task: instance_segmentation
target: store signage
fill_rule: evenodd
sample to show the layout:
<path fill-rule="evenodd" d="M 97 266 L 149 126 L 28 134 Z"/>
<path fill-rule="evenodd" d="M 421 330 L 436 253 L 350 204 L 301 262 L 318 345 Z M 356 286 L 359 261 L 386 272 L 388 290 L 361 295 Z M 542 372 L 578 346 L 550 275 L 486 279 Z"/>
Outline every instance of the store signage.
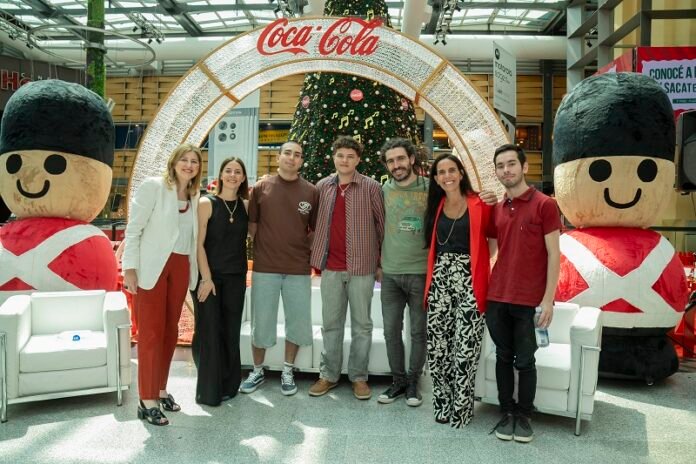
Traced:
<path fill-rule="evenodd" d="M 494 108 L 512 117 L 516 117 L 516 57 L 504 49 L 497 43 L 493 41 L 494 49 L 493 65 L 494 67 Z"/>
<path fill-rule="evenodd" d="M 322 25 L 305 25 L 301 22 L 294 21 L 290 26 L 287 18 L 281 18 L 273 22 L 264 28 L 259 37 L 257 44 L 257 50 L 263 55 L 275 55 L 283 53 L 300 54 L 309 54 L 308 48 L 317 42 L 318 53 L 323 56 L 334 55 L 353 55 L 364 56 L 373 54 L 379 44 L 379 37 L 373 34 L 374 30 L 380 27 L 383 22 L 379 17 L 367 21 L 356 17 L 346 17 L 335 21 L 324 31 Z"/>
<path fill-rule="evenodd" d="M 32 79 L 24 73 L 19 73 L 19 72 L 6 69 L 0 69 L 0 90 L 9 90 L 14 91 L 18 90 L 21 86 L 32 81 Z"/>
<path fill-rule="evenodd" d="M 638 47 L 636 51 L 636 71 L 649 76 L 656 80 L 668 94 L 676 117 L 682 112 L 696 108 L 696 47 Z"/>
<path fill-rule="evenodd" d="M 48 79 L 59 79 L 70 82 L 75 82 L 79 83 L 84 82 L 84 73 L 79 70 L 70 69 L 39 61 L 17 59 L 9 56 L 0 56 L 0 110 L 4 109 L 7 100 L 22 86 L 33 81 Z"/>

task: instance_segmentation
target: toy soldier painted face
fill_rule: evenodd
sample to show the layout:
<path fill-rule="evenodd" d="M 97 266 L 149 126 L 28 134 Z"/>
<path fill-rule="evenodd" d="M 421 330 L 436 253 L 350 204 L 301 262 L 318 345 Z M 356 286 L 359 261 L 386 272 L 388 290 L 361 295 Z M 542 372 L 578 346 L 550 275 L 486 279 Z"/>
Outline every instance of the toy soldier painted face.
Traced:
<path fill-rule="evenodd" d="M 557 112 L 554 128 L 553 160 L 554 164 L 554 183 L 556 198 L 562 211 L 570 222 L 577 227 L 606 226 L 635 227 L 647 227 L 654 224 L 665 203 L 666 195 L 673 186 L 675 169 L 674 161 L 675 129 L 673 112 L 668 96 L 652 78 L 637 73 L 609 73 L 586 79 L 564 98 Z"/>
<path fill-rule="evenodd" d="M 114 130 L 112 118 L 102 99 L 98 95 L 82 86 L 58 80 L 45 80 L 30 83 L 20 88 L 9 100 L 3 115 L 0 136 L 0 196 L 9 209 L 19 218 L 36 217 L 61 217 L 89 222 L 95 218 L 106 202 L 111 186 L 114 145 Z"/>

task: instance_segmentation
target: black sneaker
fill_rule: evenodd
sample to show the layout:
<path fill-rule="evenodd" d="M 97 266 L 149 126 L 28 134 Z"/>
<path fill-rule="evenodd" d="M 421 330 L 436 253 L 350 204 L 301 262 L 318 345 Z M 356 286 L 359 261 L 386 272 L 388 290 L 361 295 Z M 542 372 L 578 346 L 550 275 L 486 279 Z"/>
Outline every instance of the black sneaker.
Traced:
<path fill-rule="evenodd" d="M 421 405 L 423 400 L 418 390 L 418 385 L 417 381 L 413 381 L 415 382 L 411 382 L 407 385 L 406 392 L 406 401 L 407 405 L 412 407 L 416 407 Z"/>
<path fill-rule="evenodd" d="M 377 402 L 384 404 L 390 404 L 394 402 L 398 397 L 406 393 L 406 385 L 401 383 L 394 382 L 386 391 L 379 395 Z"/>
<path fill-rule="evenodd" d="M 490 432 L 491 433 L 495 432 L 496 438 L 503 440 L 508 441 L 512 440 L 515 433 L 515 417 L 510 413 L 506 413 Z"/>
<path fill-rule="evenodd" d="M 516 418 L 516 423 L 514 431 L 514 440 L 518 442 L 524 443 L 528 443 L 532 441 L 534 436 L 533 430 L 530 423 L 530 419 L 527 417 L 519 414 Z"/>

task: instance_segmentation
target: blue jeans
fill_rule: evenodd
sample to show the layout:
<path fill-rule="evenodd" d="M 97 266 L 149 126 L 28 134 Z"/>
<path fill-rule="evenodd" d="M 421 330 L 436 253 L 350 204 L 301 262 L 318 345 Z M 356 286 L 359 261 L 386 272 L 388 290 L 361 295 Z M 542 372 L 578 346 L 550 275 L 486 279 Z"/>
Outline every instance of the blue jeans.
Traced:
<path fill-rule="evenodd" d="M 425 274 L 385 274 L 382 279 L 381 290 L 381 299 L 384 328 L 384 333 L 388 359 L 394 382 L 403 384 L 408 380 L 417 381 L 422 373 L 426 357 L 426 314 L 423 308 L 423 304 L 425 281 Z M 405 357 L 402 333 L 403 329 L 404 311 L 406 305 L 408 305 L 411 330 L 411 349 L 408 374 L 405 369 Z"/>
<path fill-rule="evenodd" d="M 496 346 L 496 377 L 499 401 L 502 412 L 507 413 L 519 413 L 527 417 L 531 416 L 536 389 L 537 377 L 535 362 L 535 353 L 537 346 L 534 331 L 534 320 L 535 308 L 532 307 L 492 301 L 488 301 L 486 320 L 490 335 Z M 514 387 L 514 375 L 513 366 L 518 372 L 518 403 L 516 407 L 513 397 Z"/>
<path fill-rule="evenodd" d="M 340 272 L 323 270 L 321 278 L 322 318 L 322 335 L 324 347 L 321 358 L 320 377 L 331 382 L 338 381 L 342 368 L 344 334 L 348 303 L 350 304 L 351 324 L 351 340 L 350 353 L 348 361 L 348 376 L 351 381 L 366 381 L 368 377 L 368 367 L 372 336 L 371 302 L 374 290 L 374 275 L 351 276 L 346 271 Z"/>

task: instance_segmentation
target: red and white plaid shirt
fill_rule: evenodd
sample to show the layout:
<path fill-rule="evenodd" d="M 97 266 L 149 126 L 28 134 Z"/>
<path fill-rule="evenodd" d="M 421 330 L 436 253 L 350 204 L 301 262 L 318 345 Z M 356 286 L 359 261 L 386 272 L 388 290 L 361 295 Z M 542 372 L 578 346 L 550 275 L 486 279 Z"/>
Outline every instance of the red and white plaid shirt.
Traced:
<path fill-rule="evenodd" d="M 380 250 L 384 232 L 384 205 L 381 187 L 378 182 L 356 172 L 349 186 L 345 191 L 346 213 L 346 258 L 347 272 L 351 275 L 366 275 L 375 273 L 380 261 Z M 335 200 L 338 193 L 338 175 L 324 178 L 316 184 L 320 197 L 310 263 L 315 269 L 325 270 L 329 249 L 329 237 Z"/>

